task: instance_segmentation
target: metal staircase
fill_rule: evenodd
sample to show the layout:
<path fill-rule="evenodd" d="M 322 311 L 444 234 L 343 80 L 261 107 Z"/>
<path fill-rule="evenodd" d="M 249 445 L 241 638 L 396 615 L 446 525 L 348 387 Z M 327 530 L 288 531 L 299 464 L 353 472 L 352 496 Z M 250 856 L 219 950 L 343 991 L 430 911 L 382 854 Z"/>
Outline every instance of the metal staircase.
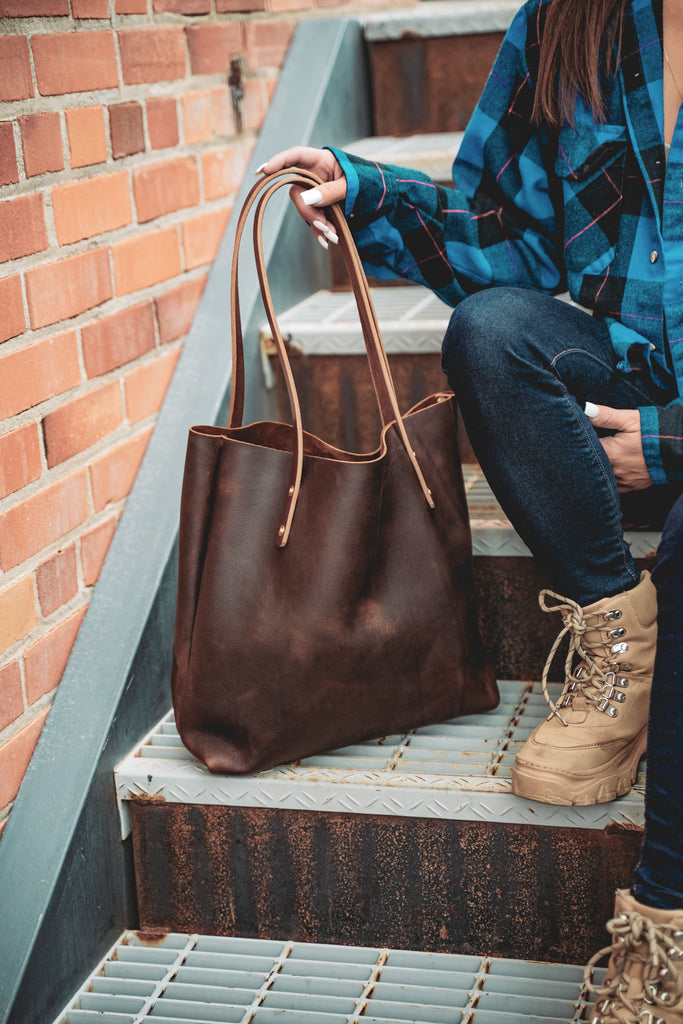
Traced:
<path fill-rule="evenodd" d="M 501 704 L 495 711 L 358 744 L 248 777 L 213 776 L 184 749 L 169 710 L 117 765 L 114 777 L 122 845 L 132 842 L 138 914 L 53 1024 L 208 1024 L 212 1022 L 319 1024 L 460 1024 L 511 1024 L 590 1020 L 590 996 L 583 984 L 583 963 L 604 941 L 604 921 L 610 916 L 614 889 L 627 884 L 637 856 L 643 827 L 644 762 L 632 793 L 612 803 L 584 808 L 561 808 L 520 800 L 510 793 L 510 771 L 516 751 L 547 710 L 537 679 L 556 627 L 537 609 L 536 592 L 546 582 L 497 504 L 463 436 L 461 445 L 471 522 L 481 629 L 500 678 Z M 310 430 L 354 448 L 375 435 L 376 421 L 365 412 L 362 343 L 352 300 L 316 251 L 302 257 L 315 291 L 281 315 Z M 425 393 L 444 388 L 438 353 L 450 310 L 418 287 L 398 285 L 372 289 L 383 335 L 406 408 Z M 502 32 L 519 4 L 513 0 L 456 0 L 368 18 L 366 37 L 384 45 L 422 37 L 429 40 Z M 346 146 L 361 155 L 420 169 L 446 181 L 461 136 L 457 124 L 447 133 L 405 137 L 400 133 L 359 139 Z M 253 363 L 262 367 L 272 407 L 283 398 L 266 331 L 262 328 Z M 650 567 L 659 534 L 633 530 L 628 536 L 640 564 Z M 345 405 L 320 399 L 320 391 L 353 396 Z M 11 1021 L 24 1023 L 17 1003 Z"/>

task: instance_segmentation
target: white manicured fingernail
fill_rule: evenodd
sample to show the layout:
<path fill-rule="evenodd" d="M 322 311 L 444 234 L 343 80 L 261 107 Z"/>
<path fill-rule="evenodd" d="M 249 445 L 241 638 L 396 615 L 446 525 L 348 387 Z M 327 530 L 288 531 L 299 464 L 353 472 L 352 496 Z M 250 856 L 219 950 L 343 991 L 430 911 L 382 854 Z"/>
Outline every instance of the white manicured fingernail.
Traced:
<path fill-rule="evenodd" d="M 266 165 L 267 161 L 266 161 L 256 168 L 254 174 L 257 175 L 260 173 L 262 173 Z"/>
<path fill-rule="evenodd" d="M 329 246 L 328 247 L 328 243 L 324 238 L 320 236 L 316 236 L 317 240 L 325 250 L 328 250 Z"/>
<path fill-rule="evenodd" d="M 327 225 L 320 221 L 314 221 L 314 226 L 318 228 L 325 236 L 327 239 L 337 245 L 339 241 L 337 234 L 331 229 Z"/>
<path fill-rule="evenodd" d="M 589 419 L 595 419 L 599 414 L 599 407 L 591 402 L 585 402 L 584 412 Z"/>
<path fill-rule="evenodd" d="M 301 198 L 305 205 L 310 206 L 316 205 L 322 201 L 322 194 L 319 189 L 315 188 L 308 190 L 301 193 Z"/>

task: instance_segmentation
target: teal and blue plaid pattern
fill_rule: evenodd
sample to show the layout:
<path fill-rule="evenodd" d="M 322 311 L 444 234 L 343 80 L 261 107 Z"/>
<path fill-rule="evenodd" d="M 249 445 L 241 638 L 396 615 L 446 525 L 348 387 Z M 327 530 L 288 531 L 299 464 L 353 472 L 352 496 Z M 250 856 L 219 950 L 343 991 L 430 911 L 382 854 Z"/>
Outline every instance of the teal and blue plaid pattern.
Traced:
<path fill-rule="evenodd" d="M 564 125 L 559 131 L 530 125 L 538 65 L 539 39 L 550 0 L 531 0 L 521 8 L 508 31 L 453 166 L 453 186 L 445 189 L 421 173 L 370 162 L 334 149 L 348 180 L 346 212 L 367 271 L 378 278 L 398 275 L 428 286 L 451 306 L 473 291 L 495 285 L 524 287 L 554 294 L 564 290 L 608 325 L 620 369 L 627 372 L 646 361 L 658 383 L 671 386 L 671 370 L 683 395 L 683 113 L 679 116 L 667 164 L 663 142 L 662 0 L 632 0 L 627 8 L 618 74 L 603 81 L 607 110 L 606 123 L 596 123 L 592 112 L 579 99 L 573 125 Z M 683 406 L 678 399 L 668 407 L 640 409 L 645 459 L 654 483 L 683 480 Z M 670 368 L 665 353 L 665 335 L 668 339 Z"/>

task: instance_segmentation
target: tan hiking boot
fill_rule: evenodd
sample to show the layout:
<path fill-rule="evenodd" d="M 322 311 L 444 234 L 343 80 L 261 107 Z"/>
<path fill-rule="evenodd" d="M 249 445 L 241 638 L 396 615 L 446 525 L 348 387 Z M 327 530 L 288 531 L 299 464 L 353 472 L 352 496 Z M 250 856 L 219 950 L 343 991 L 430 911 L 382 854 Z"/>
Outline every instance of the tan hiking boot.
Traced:
<path fill-rule="evenodd" d="M 628 890 L 618 890 L 615 901 L 615 917 L 606 925 L 613 938 L 612 944 L 599 952 L 590 960 L 585 970 L 584 981 L 588 989 L 596 995 L 590 1024 L 683 1024 L 683 909 L 670 911 L 651 908 L 637 902 Z M 609 953 L 610 957 L 605 977 L 599 986 L 593 986 L 593 971 L 598 962 Z"/>
<path fill-rule="evenodd" d="M 523 798 L 559 805 L 587 805 L 609 801 L 629 791 L 635 780 L 639 760 L 645 752 L 648 711 L 657 635 L 656 617 L 657 611 L 656 592 L 648 572 L 643 572 L 637 587 L 582 608 L 573 601 L 543 590 L 538 598 L 544 611 L 560 611 L 564 625 L 551 651 L 542 674 L 543 689 L 552 713 L 531 733 L 518 754 L 512 773 L 512 791 Z M 551 702 L 547 688 L 547 675 L 560 642 L 567 635 L 570 645 L 565 664 L 565 685 L 557 706 Z M 546 595 L 560 603 L 550 607 L 545 602 Z"/>

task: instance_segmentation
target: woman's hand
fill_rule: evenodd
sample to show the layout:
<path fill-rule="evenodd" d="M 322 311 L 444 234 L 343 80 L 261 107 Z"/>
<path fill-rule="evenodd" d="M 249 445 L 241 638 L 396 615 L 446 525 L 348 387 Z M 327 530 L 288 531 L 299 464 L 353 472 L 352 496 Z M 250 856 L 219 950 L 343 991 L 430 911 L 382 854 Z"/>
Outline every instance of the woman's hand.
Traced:
<path fill-rule="evenodd" d="M 298 167 L 314 172 L 324 183 L 320 187 L 307 190 L 298 185 L 293 185 L 290 190 L 290 196 L 302 218 L 309 223 L 321 244 L 327 249 L 326 239 L 336 243 L 338 239 L 334 227 L 327 219 L 321 209 L 337 202 L 343 203 L 347 190 L 346 180 L 339 163 L 330 150 L 307 147 L 295 147 L 279 153 L 272 157 L 257 169 L 257 173 L 271 174 L 289 167 Z"/>
<path fill-rule="evenodd" d="M 644 457 L 641 435 L 640 413 L 636 410 L 622 410 L 586 403 L 586 412 L 594 427 L 617 430 L 613 436 L 601 437 L 600 441 L 612 466 L 619 492 L 644 489 L 653 485 Z"/>

